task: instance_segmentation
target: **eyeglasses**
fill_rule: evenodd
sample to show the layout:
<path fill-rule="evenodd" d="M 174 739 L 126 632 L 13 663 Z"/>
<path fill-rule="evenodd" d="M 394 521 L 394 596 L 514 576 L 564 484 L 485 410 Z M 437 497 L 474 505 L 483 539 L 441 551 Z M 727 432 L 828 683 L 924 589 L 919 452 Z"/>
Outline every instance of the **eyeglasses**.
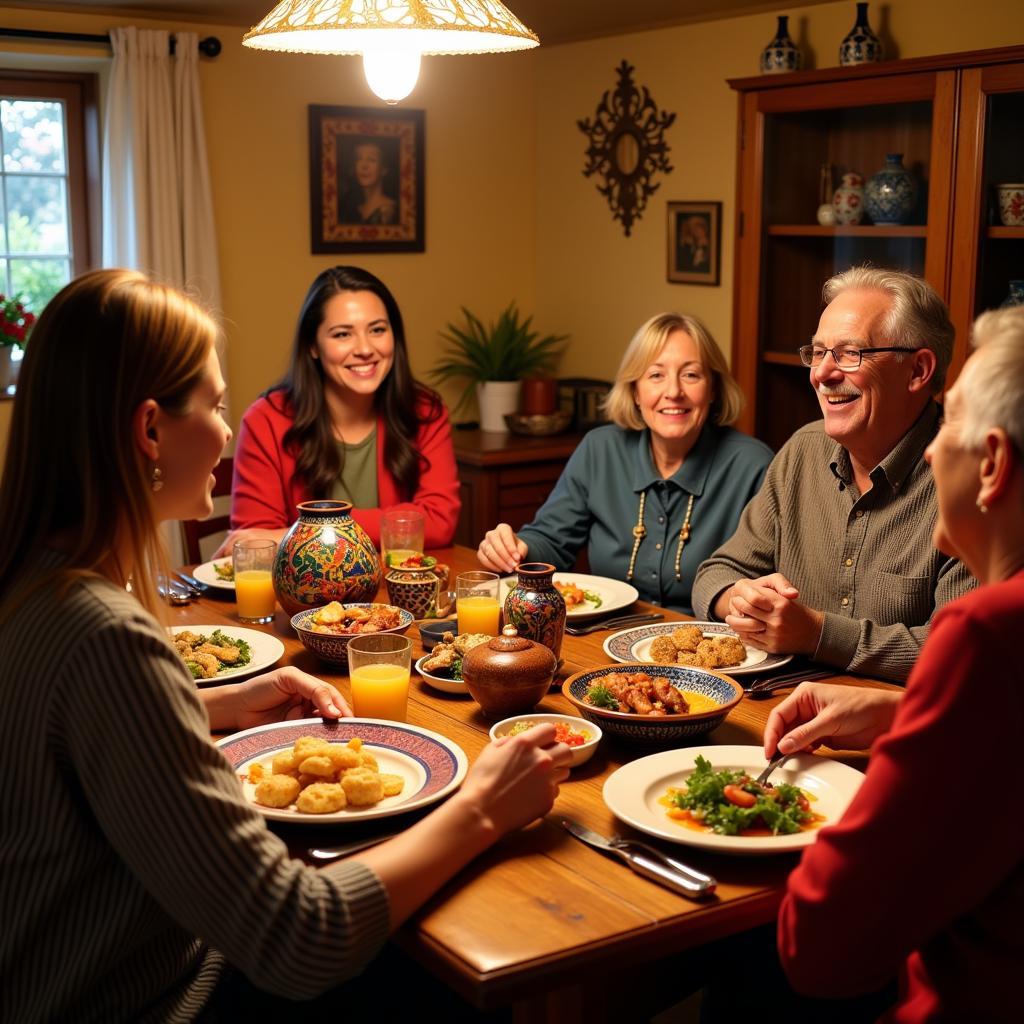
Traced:
<path fill-rule="evenodd" d="M 838 368 L 843 371 L 852 371 L 860 367 L 863 355 L 890 352 L 911 352 L 917 349 L 902 347 L 874 347 L 862 348 L 851 345 L 842 345 L 831 348 L 820 345 L 805 345 L 799 347 L 798 351 L 801 362 L 805 366 L 812 367 L 820 365 L 830 352 Z"/>

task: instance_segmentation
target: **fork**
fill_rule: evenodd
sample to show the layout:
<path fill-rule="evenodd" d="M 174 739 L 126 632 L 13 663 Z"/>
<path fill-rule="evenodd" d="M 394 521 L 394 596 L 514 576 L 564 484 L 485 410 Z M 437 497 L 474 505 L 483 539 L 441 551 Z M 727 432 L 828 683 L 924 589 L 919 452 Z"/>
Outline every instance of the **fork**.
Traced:
<path fill-rule="evenodd" d="M 795 686 L 804 681 L 810 681 L 830 677 L 836 674 L 833 670 L 814 670 L 789 673 L 754 683 L 746 692 L 752 699 L 758 699 L 769 696 L 777 690 Z"/>
<path fill-rule="evenodd" d="M 583 636 L 602 630 L 614 628 L 631 626 L 660 620 L 665 617 L 660 613 L 648 613 L 646 614 L 637 614 L 604 620 L 598 623 L 579 627 L 565 626 L 565 632 L 573 636 Z"/>

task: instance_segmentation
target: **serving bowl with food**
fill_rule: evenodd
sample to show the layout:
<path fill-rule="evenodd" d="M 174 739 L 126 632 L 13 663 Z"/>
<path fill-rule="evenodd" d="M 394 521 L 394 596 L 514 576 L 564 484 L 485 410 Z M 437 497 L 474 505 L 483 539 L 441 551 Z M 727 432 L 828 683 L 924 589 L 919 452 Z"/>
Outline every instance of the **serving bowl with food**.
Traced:
<path fill-rule="evenodd" d="M 290 621 L 304 646 L 324 661 L 344 666 L 348 664 L 348 644 L 352 637 L 372 633 L 404 633 L 413 622 L 413 617 L 408 611 L 391 605 L 376 603 L 347 603 L 332 602 L 325 606 L 296 613 Z"/>
<path fill-rule="evenodd" d="M 776 769 L 769 784 L 759 785 L 753 779 L 765 766 L 763 751 L 758 746 L 718 745 L 662 751 L 628 763 L 609 776 L 602 791 L 605 804 L 623 822 L 660 839 L 729 854 L 756 855 L 795 852 L 814 842 L 820 827 L 838 822 L 865 777 L 852 767 L 819 755 L 798 754 Z"/>
<path fill-rule="evenodd" d="M 591 759 L 599 744 L 603 734 L 599 725 L 573 716 L 551 713 L 534 713 L 514 716 L 498 722 L 489 729 L 490 738 L 494 740 L 507 736 L 514 736 L 539 724 L 553 724 L 556 728 L 556 741 L 565 743 L 572 751 L 571 767 L 578 767 Z"/>
<path fill-rule="evenodd" d="M 416 662 L 416 670 L 429 685 L 444 692 L 469 695 L 463 676 L 462 666 L 464 657 L 474 648 L 492 639 L 488 634 L 463 633 L 456 635 L 451 629 L 443 633 L 440 638 L 424 656 Z"/>
<path fill-rule="evenodd" d="M 607 733 L 632 742 L 650 745 L 663 745 L 696 737 L 716 728 L 743 696 L 742 687 L 724 673 L 690 666 L 628 663 L 610 665 L 577 673 L 564 682 L 562 692 L 584 718 L 601 726 Z"/>

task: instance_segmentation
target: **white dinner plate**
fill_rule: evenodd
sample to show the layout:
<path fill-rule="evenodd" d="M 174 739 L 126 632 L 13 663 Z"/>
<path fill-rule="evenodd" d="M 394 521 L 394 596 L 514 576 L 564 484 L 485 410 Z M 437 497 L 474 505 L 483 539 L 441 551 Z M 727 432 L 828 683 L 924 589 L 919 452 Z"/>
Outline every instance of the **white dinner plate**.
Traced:
<path fill-rule="evenodd" d="M 654 663 L 650 655 L 651 644 L 656 637 L 672 633 L 677 628 L 688 626 L 697 626 L 706 637 L 725 635 L 732 636 L 737 635 L 723 623 L 676 621 L 631 628 L 619 631 L 607 637 L 603 645 L 604 651 L 614 660 L 621 663 L 643 662 Z M 776 669 L 792 661 L 793 654 L 771 654 L 745 644 L 747 658 L 740 665 L 716 670 L 729 675 L 745 675 Z"/>
<path fill-rule="evenodd" d="M 440 734 L 412 725 L 375 719 L 347 718 L 331 722 L 319 718 L 275 723 L 239 732 L 217 742 L 238 776 L 245 776 L 253 762 L 269 762 L 275 754 L 291 749 L 296 740 L 304 736 L 321 738 L 333 743 L 343 743 L 358 736 L 377 760 L 380 772 L 400 775 L 406 781 L 403 791 L 395 797 L 386 797 L 371 807 L 348 808 L 328 814 L 307 814 L 292 808 L 268 808 L 255 803 L 255 785 L 243 778 L 242 783 L 245 798 L 268 819 L 309 824 L 356 822 L 402 814 L 441 800 L 457 788 L 468 770 L 468 758 L 459 746 Z"/>
<path fill-rule="evenodd" d="M 652 836 L 672 842 L 735 855 L 753 855 L 794 852 L 815 842 L 818 828 L 787 835 L 758 837 L 726 836 L 696 830 L 671 820 L 659 800 L 670 787 L 682 788 L 693 771 L 698 754 L 706 757 L 716 771 L 742 769 L 755 776 L 766 766 L 762 748 L 755 746 L 712 745 L 659 752 L 629 763 L 615 771 L 604 783 L 603 797 L 607 806 L 620 820 Z M 798 786 L 811 796 L 813 812 L 824 816 L 823 826 L 836 824 L 856 793 L 864 777 L 862 773 L 840 762 L 816 755 L 800 754 L 790 759 L 772 773 L 772 783 L 786 782 Z"/>
<path fill-rule="evenodd" d="M 552 581 L 564 584 L 572 583 L 600 599 L 600 605 L 588 601 L 566 612 L 569 620 L 577 621 L 602 616 L 629 606 L 640 598 L 637 589 L 630 584 L 610 578 L 569 572 L 554 572 Z M 503 604 L 509 592 L 516 586 L 517 576 L 509 576 L 502 579 L 501 600 Z"/>
<path fill-rule="evenodd" d="M 231 564 L 233 560 L 229 557 L 200 564 L 193 570 L 192 575 L 201 582 L 211 587 L 235 592 L 234 579 L 226 580 L 216 574 L 215 565 Z"/>
<path fill-rule="evenodd" d="M 265 670 L 277 663 L 285 653 L 285 646 L 278 637 L 258 630 L 226 624 L 180 625 L 172 628 L 173 636 L 186 631 L 198 634 L 210 635 L 218 629 L 227 637 L 243 640 L 249 645 L 251 652 L 251 661 L 242 667 L 222 667 L 216 677 L 208 679 L 196 679 L 197 686 L 215 685 Z"/>
<path fill-rule="evenodd" d="M 469 696 L 469 690 L 463 680 L 456 680 L 443 675 L 431 673 L 423 669 L 423 664 L 431 655 L 427 654 L 418 659 L 415 665 L 415 670 L 421 677 L 427 685 L 444 692 Z"/>

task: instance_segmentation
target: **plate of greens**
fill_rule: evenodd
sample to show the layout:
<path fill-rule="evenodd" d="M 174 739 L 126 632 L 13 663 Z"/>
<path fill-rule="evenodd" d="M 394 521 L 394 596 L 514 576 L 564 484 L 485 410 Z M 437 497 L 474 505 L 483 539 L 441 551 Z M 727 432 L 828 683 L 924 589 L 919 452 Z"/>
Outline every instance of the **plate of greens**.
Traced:
<path fill-rule="evenodd" d="M 211 561 L 197 565 L 192 574 L 202 583 L 214 588 L 233 591 L 235 590 L 233 561 L 231 557 Z"/>
<path fill-rule="evenodd" d="M 172 627 L 172 643 L 182 656 L 197 685 L 214 685 L 268 669 L 278 662 L 285 652 L 284 643 L 277 637 L 258 630 L 228 625 L 203 625 Z"/>
<path fill-rule="evenodd" d="M 605 615 L 627 607 L 639 599 L 639 594 L 635 587 L 625 582 L 605 577 L 569 572 L 554 572 L 553 581 L 566 603 L 568 620 L 582 620 Z M 514 575 L 502 579 L 501 600 L 503 601 L 518 582 Z"/>
<path fill-rule="evenodd" d="M 668 750 L 633 761 L 614 772 L 605 782 L 603 794 L 606 805 L 623 822 L 660 839 L 729 854 L 758 855 L 798 851 L 814 842 L 819 828 L 838 822 L 864 779 L 861 771 L 819 755 L 801 754 L 790 759 L 773 773 L 767 795 L 751 781 L 766 765 L 761 747 L 723 745 Z"/>

